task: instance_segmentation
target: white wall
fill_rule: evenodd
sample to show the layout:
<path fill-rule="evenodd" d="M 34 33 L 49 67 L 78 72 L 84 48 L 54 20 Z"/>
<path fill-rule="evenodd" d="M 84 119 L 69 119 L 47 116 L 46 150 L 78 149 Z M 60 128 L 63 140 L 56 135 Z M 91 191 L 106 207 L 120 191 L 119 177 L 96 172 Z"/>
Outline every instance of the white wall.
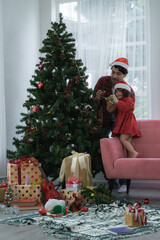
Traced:
<path fill-rule="evenodd" d="M 7 149 L 13 149 L 12 143 L 12 139 L 15 134 L 15 126 L 20 123 L 20 113 L 24 111 L 23 104 L 26 100 L 27 92 L 26 90 L 29 86 L 29 81 L 31 77 L 34 72 L 35 66 L 37 62 L 38 56 L 38 51 L 40 43 L 39 24 L 39 0 L 29 0 L 25 1 L 19 0 L 4 0 L 3 3 L 3 17 L 4 51 L 4 68 L 5 86 L 6 114 L 7 136 Z"/>
<path fill-rule="evenodd" d="M 20 113 L 26 111 L 22 104 L 26 101 L 28 92 L 27 93 L 27 89 L 30 85 L 30 80 L 34 73 L 36 64 L 39 63 L 39 50 L 42 45 L 42 40 L 46 38 L 46 34 L 51 25 L 51 0 L 9 0 L 3 0 L 2 8 L 3 16 L 3 24 L 4 46 L 4 66 L 5 88 L 6 111 L 7 145 L 7 149 L 13 150 L 12 140 L 15 135 L 16 127 L 19 123 L 21 126 L 20 119 L 21 118 Z"/>
<path fill-rule="evenodd" d="M 150 0 L 150 9 L 149 7 L 150 13 L 150 82 L 151 94 L 152 98 L 151 101 L 151 117 L 154 119 L 159 119 L 160 117 L 160 109 L 159 105 L 160 101 L 160 29 L 159 25 L 160 21 L 160 1 L 158 0 Z"/>
<path fill-rule="evenodd" d="M 52 12 L 51 5 L 51 0 L 40 0 L 40 10 L 39 14 L 40 18 L 40 42 L 42 47 L 42 41 L 46 38 L 46 34 L 48 30 L 51 26 L 51 16 Z"/>
<path fill-rule="evenodd" d="M 6 125 L 5 106 L 5 95 L 4 78 L 4 71 L 3 52 L 3 27 L 2 8 L 2 0 L 0 0 L 0 124 L 0 146 L 0 179 L 6 172 Z"/>

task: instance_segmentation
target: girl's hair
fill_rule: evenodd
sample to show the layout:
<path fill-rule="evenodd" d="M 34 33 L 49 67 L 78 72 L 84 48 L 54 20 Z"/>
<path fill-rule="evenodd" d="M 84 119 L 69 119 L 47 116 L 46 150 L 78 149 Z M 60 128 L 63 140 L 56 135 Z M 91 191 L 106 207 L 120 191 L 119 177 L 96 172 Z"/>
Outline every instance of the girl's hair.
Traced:
<path fill-rule="evenodd" d="M 119 88 L 115 89 L 115 94 L 116 92 L 116 90 L 118 90 L 122 92 L 123 96 L 123 97 L 127 97 L 130 96 L 130 92 L 128 90 L 120 88 Z"/>

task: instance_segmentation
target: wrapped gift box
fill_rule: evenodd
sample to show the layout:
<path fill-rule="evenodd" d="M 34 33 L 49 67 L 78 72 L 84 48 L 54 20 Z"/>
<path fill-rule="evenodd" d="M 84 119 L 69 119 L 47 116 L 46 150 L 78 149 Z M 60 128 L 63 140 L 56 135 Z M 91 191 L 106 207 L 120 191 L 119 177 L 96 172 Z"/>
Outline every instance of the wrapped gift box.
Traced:
<path fill-rule="evenodd" d="M 41 172 L 39 168 L 32 163 L 29 164 L 29 166 L 24 166 L 22 165 L 19 170 L 18 164 L 14 164 L 8 163 L 7 166 L 7 179 L 9 184 L 15 184 L 20 185 L 20 184 L 24 185 L 25 183 L 26 177 L 28 173 L 29 176 L 30 184 L 32 184 L 38 181 L 41 176 Z"/>
<path fill-rule="evenodd" d="M 127 226 L 136 227 L 143 226 L 143 224 L 141 222 L 137 221 L 135 221 L 135 213 L 133 213 L 125 211 L 125 223 Z M 144 212 L 140 212 L 139 214 L 140 214 L 142 219 L 144 219 Z"/>
<path fill-rule="evenodd" d="M 4 202 L 5 190 L 5 188 L 0 188 L 0 202 Z"/>
<path fill-rule="evenodd" d="M 75 192 L 77 191 L 69 191 L 65 189 L 61 189 L 60 192 L 61 195 L 63 200 L 64 200 L 66 205 L 68 205 L 76 199 L 72 196 L 74 192 L 77 196 L 77 197 L 81 197 L 82 195 L 81 196 L 81 191 Z M 82 204 L 83 205 L 90 204 L 94 204 L 94 201 L 92 200 L 88 200 L 84 198 L 84 199 L 81 200 Z"/>
<path fill-rule="evenodd" d="M 4 183 L 0 185 L 0 202 L 4 202 L 5 192 L 7 190 L 8 184 L 6 183 Z"/>
<path fill-rule="evenodd" d="M 42 194 L 41 185 L 12 185 L 13 192 L 14 196 L 14 199 L 21 199 L 25 198 L 30 199 L 37 199 L 39 203 L 40 201 L 41 203 Z"/>
<path fill-rule="evenodd" d="M 72 199 L 73 198 L 74 199 L 72 196 L 74 192 L 77 196 L 78 197 L 82 196 L 81 195 L 81 191 L 76 192 L 78 191 L 69 191 L 65 189 L 61 189 L 60 192 L 61 195 L 63 200 L 68 199 Z"/>
<path fill-rule="evenodd" d="M 66 184 L 68 180 L 68 178 L 72 177 L 76 177 L 78 179 L 82 182 L 82 189 L 86 186 L 91 186 L 92 184 L 92 177 L 91 162 L 91 158 L 89 154 L 79 153 L 72 151 L 72 155 L 65 158 L 63 160 L 61 167 L 59 176 L 60 182 L 62 182 L 65 176 Z"/>
<path fill-rule="evenodd" d="M 77 192 L 81 190 L 81 184 L 66 184 L 66 190 L 69 191 L 76 191 Z"/>

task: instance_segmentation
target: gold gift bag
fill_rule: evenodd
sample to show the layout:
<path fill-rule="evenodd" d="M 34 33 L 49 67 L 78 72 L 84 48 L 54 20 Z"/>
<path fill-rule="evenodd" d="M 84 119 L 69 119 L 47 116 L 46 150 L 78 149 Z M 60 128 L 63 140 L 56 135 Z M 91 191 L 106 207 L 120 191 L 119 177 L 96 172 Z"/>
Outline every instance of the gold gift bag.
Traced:
<path fill-rule="evenodd" d="M 62 182 L 65 176 L 65 182 L 67 182 L 69 177 L 75 177 L 81 181 L 82 183 L 82 189 L 87 186 L 91 186 L 92 184 L 92 179 L 91 162 L 91 158 L 89 154 L 82 153 L 78 153 L 74 151 L 72 151 L 72 155 L 65 158 L 63 160 L 60 171 L 59 176 L 60 182 Z"/>

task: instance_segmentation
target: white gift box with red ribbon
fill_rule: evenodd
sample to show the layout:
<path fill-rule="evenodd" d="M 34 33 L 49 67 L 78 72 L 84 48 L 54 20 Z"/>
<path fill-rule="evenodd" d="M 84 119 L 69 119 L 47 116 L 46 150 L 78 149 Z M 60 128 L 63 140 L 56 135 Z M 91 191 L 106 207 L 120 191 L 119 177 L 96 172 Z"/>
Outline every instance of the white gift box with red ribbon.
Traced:
<path fill-rule="evenodd" d="M 77 191 L 81 190 L 81 181 L 74 177 L 70 177 L 72 178 L 68 178 L 68 180 L 66 184 L 66 190 L 69 191 Z"/>

